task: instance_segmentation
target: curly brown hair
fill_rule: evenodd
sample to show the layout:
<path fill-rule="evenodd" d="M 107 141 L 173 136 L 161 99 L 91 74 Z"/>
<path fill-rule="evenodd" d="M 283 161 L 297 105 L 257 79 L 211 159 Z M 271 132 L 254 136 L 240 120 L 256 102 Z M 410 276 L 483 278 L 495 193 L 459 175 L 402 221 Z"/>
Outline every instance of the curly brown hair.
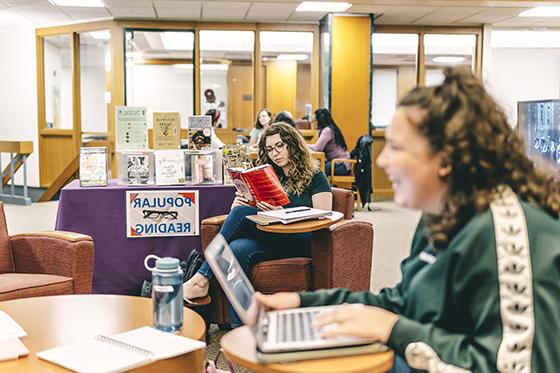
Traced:
<path fill-rule="evenodd" d="M 310 183 L 314 175 L 317 171 L 317 167 L 313 161 L 309 150 L 302 136 L 295 128 L 284 122 L 278 122 L 269 126 L 262 135 L 258 145 L 258 164 L 268 164 L 272 165 L 279 176 L 287 192 L 299 196 Z M 266 138 L 278 134 L 287 147 L 289 155 L 288 168 L 289 177 L 285 176 L 282 169 L 275 164 L 269 156 L 266 150 Z"/>
<path fill-rule="evenodd" d="M 437 249 L 444 249 L 453 236 L 473 215 L 487 210 L 490 204 L 499 194 L 499 185 L 507 185 L 524 201 L 540 205 L 551 217 L 558 218 L 560 210 L 560 184 L 557 179 L 536 168 L 532 161 L 526 156 L 524 142 L 508 123 L 504 113 L 484 88 L 483 83 L 471 73 L 470 69 L 463 67 L 449 67 L 444 70 L 444 80 L 441 85 L 433 87 L 417 87 L 410 92 L 399 102 L 399 106 L 410 107 L 416 106 L 425 112 L 423 122 L 414 124 L 420 134 L 426 137 L 433 152 L 444 153 L 444 165 L 451 165 L 451 173 L 442 179 L 449 185 L 442 215 L 425 215 L 431 244 Z"/>

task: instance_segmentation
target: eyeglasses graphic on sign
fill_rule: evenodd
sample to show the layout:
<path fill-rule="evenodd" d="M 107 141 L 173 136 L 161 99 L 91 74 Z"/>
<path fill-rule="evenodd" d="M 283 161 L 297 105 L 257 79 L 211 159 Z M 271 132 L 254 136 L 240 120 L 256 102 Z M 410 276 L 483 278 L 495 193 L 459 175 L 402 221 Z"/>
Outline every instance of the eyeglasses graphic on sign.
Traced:
<path fill-rule="evenodd" d="M 178 217 L 178 212 L 176 211 L 166 211 L 146 210 L 142 210 L 143 216 L 143 218 L 152 219 L 157 219 L 161 217 L 162 218 L 170 220 L 176 220 Z"/>
<path fill-rule="evenodd" d="M 273 147 L 269 146 L 268 145 L 265 149 L 268 154 L 271 155 L 275 150 L 278 155 L 284 148 L 285 146 L 285 143 L 281 142 L 277 142 Z"/>

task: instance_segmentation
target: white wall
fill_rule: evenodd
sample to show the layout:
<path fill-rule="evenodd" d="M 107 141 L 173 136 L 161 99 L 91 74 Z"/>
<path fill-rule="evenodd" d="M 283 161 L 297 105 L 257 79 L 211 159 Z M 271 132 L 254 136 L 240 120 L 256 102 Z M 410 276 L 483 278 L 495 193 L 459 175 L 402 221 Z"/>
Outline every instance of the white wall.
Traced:
<path fill-rule="evenodd" d="M 104 94 L 105 90 L 105 69 L 102 64 L 101 66 L 82 66 L 80 74 L 81 80 L 81 115 L 82 119 L 81 124 L 82 128 L 82 132 L 108 132 L 107 105 Z"/>
<path fill-rule="evenodd" d="M 489 90 L 497 101 L 504 109 L 513 127 L 517 125 L 517 101 L 560 98 L 560 49 L 492 48 L 490 71 L 485 82 Z"/>
<path fill-rule="evenodd" d="M 21 27 L 17 28 L 0 28 L 0 140 L 34 141 L 34 152 L 28 160 L 28 186 L 39 186 L 37 107 L 36 66 L 35 31 L 33 27 Z M 16 184 L 22 184 L 21 170 L 17 172 Z M 7 165 L 8 156 L 2 156 L 2 167 Z"/>

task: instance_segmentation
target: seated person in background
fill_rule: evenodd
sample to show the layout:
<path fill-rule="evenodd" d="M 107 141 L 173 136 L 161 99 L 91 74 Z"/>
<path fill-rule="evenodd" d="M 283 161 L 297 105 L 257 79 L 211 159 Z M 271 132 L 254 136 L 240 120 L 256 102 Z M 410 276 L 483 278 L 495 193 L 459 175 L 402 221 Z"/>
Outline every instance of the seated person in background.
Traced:
<path fill-rule="evenodd" d="M 269 296 L 257 295 L 257 299 L 264 305 L 274 309 L 348 303 L 363 304 L 341 306 L 315 319 L 315 327 L 332 324 L 325 336 L 357 336 L 375 339 L 387 345 L 397 353 L 393 372 L 409 372 L 413 369 L 435 372 L 556 372 L 559 366 L 558 339 L 560 332 L 560 264 L 560 182 L 537 169 L 526 155 L 523 141 L 507 122 L 506 116 L 486 91 L 481 81 L 465 66 L 444 69 L 444 82 L 439 86 L 415 88 L 401 100 L 386 134 L 386 144 L 377 160 L 378 165 L 384 168 L 392 182 L 395 202 L 400 206 L 422 210 L 424 214 L 414 234 L 410 256 L 402 264 L 402 282 L 392 289 L 384 289 L 378 294 L 337 289 L 303 293 L 282 293 Z"/>
<path fill-rule="evenodd" d="M 315 111 L 314 115 L 314 119 L 317 123 L 317 127 L 319 131 L 317 143 L 308 145 L 311 150 L 324 152 L 326 157 L 325 168 L 325 173 L 329 176 L 331 175 L 332 163 L 332 159 L 350 159 L 350 157 L 344 137 L 340 129 L 337 125 L 328 109 L 324 108 L 320 108 Z M 351 170 L 351 163 L 335 163 L 334 175 L 348 175 Z"/>
<path fill-rule="evenodd" d="M 254 127 L 251 131 L 249 135 L 250 139 L 249 140 L 249 144 L 256 147 L 259 141 L 262 134 L 268 127 L 271 123 L 272 119 L 272 115 L 269 109 L 264 108 L 259 111 Z"/>
<path fill-rule="evenodd" d="M 284 110 L 276 114 L 272 122 L 273 123 L 281 122 L 286 123 L 292 126 L 293 127 L 295 127 L 295 123 L 293 119 L 292 114 L 289 112 Z"/>
<path fill-rule="evenodd" d="M 219 125 L 220 111 L 215 109 L 210 109 L 204 114 L 212 117 L 212 126 L 211 147 L 213 149 L 221 149 L 224 147 L 224 143 L 219 139 L 215 132 L 215 129 L 219 127 Z"/>
<path fill-rule="evenodd" d="M 260 139 L 258 150 L 258 164 L 269 164 L 273 167 L 290 199 L 290 204 L 284 207 L 305 206 L 328 210 L 332 210 L 332 195 L 330 186 L 325 176 L 316 166 L 300 134 L 296 129 L 285 123 L 275 123 L 267 128 Z M 273 259 L 295 257 L 310 257 L 310 233 L 292 234 L 278 234 L 268 233 L 258 230 L 255 223 L 245 218 L 248 215 L 256 214 L 258 210 L 266 210 L 281 209 L 281 206 L 273 206 L 265 202 L 258 203 L 256 207 L 249 206 L 239 193 L 233 202 L 231 211 L 221 228 L 220 232 L 229 244 L 245 273 L 250 274 L 250 267 L 260 261 Z M 204 262 L 198 273 L 184 284 L 184 297 L 190 299 L 205 296 L 208 292 L 209 279 L 213 276 L 208 263 Z M 230 306 L 234 327 L 242 324 Z"/>

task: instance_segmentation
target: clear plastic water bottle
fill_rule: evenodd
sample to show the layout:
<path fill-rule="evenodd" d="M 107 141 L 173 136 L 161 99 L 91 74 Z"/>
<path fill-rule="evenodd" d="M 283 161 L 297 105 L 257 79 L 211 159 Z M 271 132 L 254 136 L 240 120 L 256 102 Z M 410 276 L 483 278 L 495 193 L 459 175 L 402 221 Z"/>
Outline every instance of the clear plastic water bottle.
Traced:
<path fill-rule="evenodd" d="M 174 332 L 180 330 L 183 324 L 183 272 L 179 265 L 179 259 L 168 257 L 161 258 L 154 255 L 150 255 L 145 258 L 144 264 L 146 268 L 152 272 L 152 290 L 153 312 L 153 324 L 154 328 L 167 332 Z M 156 259 L 155 267 L 149 267 L 147 261 L 152 258 Z"/>

